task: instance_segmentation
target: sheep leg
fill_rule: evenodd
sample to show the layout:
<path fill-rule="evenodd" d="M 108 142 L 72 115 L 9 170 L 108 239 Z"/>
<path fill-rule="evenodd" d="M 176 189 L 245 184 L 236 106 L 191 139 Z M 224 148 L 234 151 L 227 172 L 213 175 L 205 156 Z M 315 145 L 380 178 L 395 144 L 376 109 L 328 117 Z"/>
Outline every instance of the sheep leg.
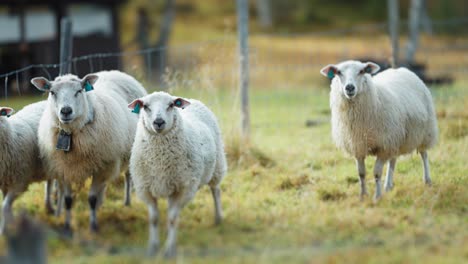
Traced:
<path fill-rule="evenodd" d="M 17 197 L 17 193 L 9 191 L 11 192 L 7 192 L 2 203 L 2 217 L 0 221 L 0 236 L 4 233 L 6 228 L 8 224 L 12 222 L 13 218 L 12 209 L 12 205 L 14 201 Z"/>
<path fill-rule="evenodd" d="M 179 218 L 179 214 L 181 209 L 184 205 L 181 200 L 179 196 L 170 196 L 168 200 L 168 222 L 167 220 L 168 227 L 168 231 L 167 238 L 165 243 L 165 247 L 164 258 L 171 258 L 176 256 L 177 233 L 177 229 Z"/>
<path fill-rule="evenodd" d="M 355 159 L 357 164 L 359 177 L 360 182 L 360 186 L 361 194 L 360 192 L 361 199 L 368 194 L 367 192 L 365 180 L 366 172 L 365 164 L 365 160 L 364 158 Z"/>
<path fill-rule="evenodd" d="M 377 158 L 375 164 L 374 170 L 375 182 L 376 186 L 374 200 L 376 201 L 380 199 L 382 195 L 381 186 L 381 178 L 383 167 L 386 161 L 380 158 Z"/>
<path fill-rule="evenodd" d="M 153 256 L 158 252 L 159 248 L 159 235 L 158 228 L 159 216 L 158 203 L 157 199 L 152 197 L 149 195 L 146 196 L 149 198 L 145 199 L 145 200 L 148 206 L 149 220 L 149 237 L 147 254 L 150 256 Z"/>
<path fill-rule="evenodd" d="M 63 184 L 61 184 L 57 181 L 55 181 L 56 190 L 57 202 L 57 209 L 55 212 L 55 216 L 58 217 L 60 216 L 63 208 L 64 200 L 64 196 L 65 192 L 64 191 Z"/>
<path fill-rule="evenodd" d="M 72 232 L 71 225 L 71 211 L 73 203 L 73 194 L 71 186 L 67 183 L 68 184 L 64 184 L 64 187 L 62 191 L 64 192 L 65 212 L 65 222 L 64 229 L 65 227 L 65 232 L 70 233 Z"/>
<path fill-rule="evenodd" d="M 384 185 L 384 189 L 386 192 L 391 191 L 394 185 L 393 182 L 393 176 L 396 162 L 396 158 L 392 158 L 388 163 L 387 173 L 386 176 Z"/>
<path fill-rule="evenodd" d="M 51 196 L 53 187 L 53 180 L 47 180 L 46 184 L 45 185 L 45 203 L 46 213 L 50 215 L 54 214 L 54 211 L 51 200 Z"/>
<path fill-rule="evenodd" d="M 97 209 L 102 205 L 103 201 L 105 188 L 107 183 L 99 178 L 101 177 L 97 177 L 93 176 L 92 181 L 88 198 L 89 205 L 90 207 L 90 229 L 93 233 L 98 231 L 97 215 Z"/>
<path fill-rule="evenodd" d="M 426 185 L 431 186 L 432 182 L 430 176 L 429 164 L 427 152 L 425 151 L 420 152 L 420 153 L 423 163 L 424 172 L 423 176 L 423 180 Z"/>
<path fill-rule="evenodd" d="M 219 185 L 215 186 L 210 186 L 214 202 L 215 212 L 215 224 L 217 225 L 221 224 L 221 223 L 223 216 L 221 201 L 221 191 Z"/>
<path fill-rule="evenodd" d="M 131 176 L 129 171 L 127 171 L 125 175 L 125 198 L 124 202 L 125 206 L 130 206 L 131 204 Z"/>

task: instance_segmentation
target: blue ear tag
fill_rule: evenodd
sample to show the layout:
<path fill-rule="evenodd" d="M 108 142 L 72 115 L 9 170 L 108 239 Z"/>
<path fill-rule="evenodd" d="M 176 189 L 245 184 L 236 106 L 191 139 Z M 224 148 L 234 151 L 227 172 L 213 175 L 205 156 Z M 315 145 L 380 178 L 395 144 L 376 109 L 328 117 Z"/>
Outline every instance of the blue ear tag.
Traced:
<path fill-rule="evenodd" d="M 371 73 L 372 72 L 372 68 L 369 66 L 368 65 L 365 69 L 366 74 L 367 73 Z"/>
<path fill-rule="evenodd" d="M 12 115 L 7 114 L 7 111 L 6 110 L 2 110 L 0 113 L 0 116 L 4 116 L 9 117 Z"/>
<path fill-rule="evenodd" d="M 47 90 L 51 89 L 50 88 L 49 84 L 45 83 L 47 84 L 44 84 L 43 89 Z"/>
<path fill-rule="evenodd" d="M 329 79 L 333 79 L 335 77 L 335 73 L 333 69 L 329 69 L 328 74 L 327 72 L 327 76 Z"/>
<path fill-rule="evenodd" d="M 86 81 L 85 86 L 85 88 L 84 86 L 86 92 L 88 92 L 94 90 L 93 86 L 88 82 L 90 81 Z"/>
<path fill-rule="evenodd" d="M 178 98 L 175 102 L 175 104 L 177 107 L 181 107 L 182 105 L 182 101 L 179 99 Z"/>
<path fill-rule="evenodd" d="M 137 103 L 132 111 L 134 113 L 139 114 L 140 112 L 140 105 L 141 104 Z"/>

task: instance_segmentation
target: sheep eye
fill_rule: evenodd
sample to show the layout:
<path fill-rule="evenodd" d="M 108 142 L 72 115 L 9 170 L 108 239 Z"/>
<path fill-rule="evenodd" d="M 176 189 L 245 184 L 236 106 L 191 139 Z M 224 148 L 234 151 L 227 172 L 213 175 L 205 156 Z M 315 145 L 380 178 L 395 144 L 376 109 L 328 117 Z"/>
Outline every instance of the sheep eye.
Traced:
<path fill-rule="evenodd" d="M 77 94 L 79 94 L 83 91 L 81 90 L 80 90 L 75 93 L 75 97 L 79 95 Z"/>
<path fill-rule="evenodd" d="M 364 74 L 364 70 L 360 70 L 359 74 Z"/>
<path fill-rule="evenodd" d="M 143 105 L 144 110 L 147 111 L 151 111 L 151 110 L 147 105 Z"/>
<path fill-rule="evenodd" d="M 169 107 L 167 108 L 173 108 L 174 107 L 174 103 L 169 104 Z"/>
<path fill-rule="evenodd" d="M 339 69 L 337 72 L 338 75 L 342 75 L 342 73 Z"/>
<path fill-rule="evenodd" d="M 57 94 L 53 91 L 50 91 L 50 93 L 53 97 L 54 96 Z"/>

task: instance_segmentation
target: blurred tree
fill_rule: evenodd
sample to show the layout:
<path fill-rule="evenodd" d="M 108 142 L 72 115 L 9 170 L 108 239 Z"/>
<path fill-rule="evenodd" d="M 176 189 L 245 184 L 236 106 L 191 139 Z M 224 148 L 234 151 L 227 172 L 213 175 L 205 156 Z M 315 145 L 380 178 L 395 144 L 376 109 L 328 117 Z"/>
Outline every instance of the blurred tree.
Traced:
<path fill-rule="evenodd" d="M 387 0 L 388 14 L 388 18 L 389 32 L 391 41 L 392 49 L 392 59 L 391 63 L 392 67 L 397 67 L 399 63 L 399 0 Z"/>
<path fill-rule="evenodd" d="M 257 0 L 256 2 L 257 6 L 258 22 L 261 27 L 265 29 L 271 27 L 273 22 L 272 18 L 271 7 L 271 1 L 269 0 Z"/>
<path fill-rule="evenodd" d="M 414 61 L 414 57 L 418 46 L 421 21 L 424 6 L 423 4 L 423 0 L 411 0 L 410 10 L 409 15 L 409 36 L 407 45 L 406 56 L 406 63 L 411 65 Z"/>
<path fill-rule="evenodd" d="M 428 11 L 428 7 L 427 0 L 422 0 L 422 8 L 421 21 L 422 25 L 421 25 L 423 29 L 427 34 L 432 35 L 433 32 L 432 27 L 432 22 L 430 17 L 429 16 Z"/>
<path fill-rule="evenodd" d="M 164 81 L 163 76 L 167 63 L 168 44 L 172 29 L 175 15 L 175 0 L 165 0 L 159 31 L 158 37 L 154 43 L 150 43 L 149 39 L 151 28 L 151 24 L 147 13 L 147 9 L 141 6 L 138 10 L 137 39 L 141 49 L 155 48 L 153 52 L 143 54 L 146 68 L 147 68 L 147 73 L 156 72 L 157 80 L 161 85 L 164 85 Z"/>

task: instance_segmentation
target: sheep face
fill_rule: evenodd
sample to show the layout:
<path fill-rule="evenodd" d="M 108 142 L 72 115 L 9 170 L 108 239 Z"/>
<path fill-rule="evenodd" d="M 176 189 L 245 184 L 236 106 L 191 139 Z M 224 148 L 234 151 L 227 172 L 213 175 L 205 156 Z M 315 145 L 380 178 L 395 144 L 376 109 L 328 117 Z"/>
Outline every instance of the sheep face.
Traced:
<path fill-rule="evenodd" d="M 331 89 L 339 89 L 339 92 L 346 98 L 350 100 L 357 96 L 360 93 L 365 92 L 368 86 L 367 83 L 371 77 L 371 74 L 374 74 L 378 72 L 380 68 L 377 64 L 370 62 L 363 63 L 359 61 L 346 61 L 336 65 L 328 65 L 320 70 L 321 74 L 327 77 L 332 80 Z"/>
<path fill-rule="evenodd" d="M 179 116 L 178 111 L 190 105 L 190 102 L 178 97 L 171 96 L 170 94 L 163 92 L 156 92 L 134 101 L 127 106 L 134 111 L 133 112 L 140 114 L 140 117 L 146 130 L 152 134 L 158 134 L 163 135 L 172 130 L 175 126 L 176 121 Z"/>
<path fill-rule="evenodd" d="M 59 121 L 63 125 L 72 125 L 75 120 L 80 119 L 86 119 L 88 115 L 88 101 L 86 92 L 93 90 L 92 86 L 99 77 L 93 74 L 89 74 L 82 79 L 72 75 L 61 76 L 56 78 L 54 81 L 50 81 L 43 77 L 38 77 L 31 80 L 32 84 L 36 86 L 39 90 L 49 93 L 48 101 L 51 108 Z"/>

